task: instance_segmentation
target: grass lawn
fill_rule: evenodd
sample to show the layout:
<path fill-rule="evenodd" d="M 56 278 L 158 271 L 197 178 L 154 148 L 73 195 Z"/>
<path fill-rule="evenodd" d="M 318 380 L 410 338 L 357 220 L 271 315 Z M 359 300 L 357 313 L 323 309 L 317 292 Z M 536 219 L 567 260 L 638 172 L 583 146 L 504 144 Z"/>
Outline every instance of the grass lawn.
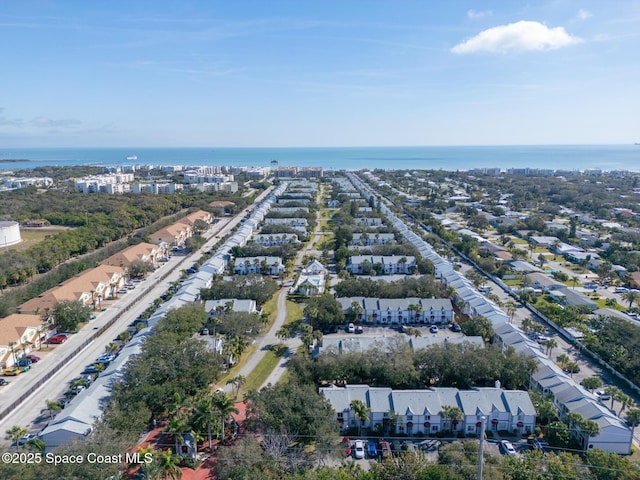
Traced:
<path fill-rule="evenodd" d="M 514 244 L 519 245 L 527 245 L 528 247 L 528 242 L 525 240 L 518 237 L 510 237 L 510 239 Z"/>
<path fill-rule="evenodd" d="M 249 358 L 255 353 L 256 347 L 255 345 L 250 345 L 245 351 L 238 362 L 230 369 L 224 374 L 220 378 L 216 383 L 219 386 L 224 386 L 228 380 L 235 377 L 237 372 L 241 369 Z"/>
<path fill-rule="evenodd" d="M 282 345 L 278 345 L 273 349 L 267 351 L 264 357 L 253 371 L 248 375 L 245 383 L 240 390 L 239 398 L 243 398 L 246 393 L 252 390 L 257 390 L 264 382 L 277 365 L 286 351 L 286 346 Z"/>
<path fill-rule="evenodd" d="M 607 308 L 619 311 L 621 311 L 626 310 L 624 306 L 617 303 L 613 306 L 610 306 L 606 304 L 607 300 L 606 298 L 601 298 L 596 301 L 598 308 Z"/>
<path fill-rule="evenodd" d="M 266 302 L 263 306 L 262 310 L 262 314 L 268 316 L 268 321 L 264 328 L 268 331 L 275 320 L 277 308 L 277 298 L 280 292 L 280 290 L 273 295 L 271 299 Z"/>
<path fill-rule="evenodd" d="M 52 235 L 51 236 L 71 228 L 67 227 L 59 226 L 50 226 L 50 227 L 23 229 L 20 230 L 20 234 L 22 241 L 18 244 L 5 248 L 0 248 L 0 253 L 8 249 L 12 250 L 21 251 L 26 249 L 43 241 L 47 235 Z"/>
<path fill-rule="evenodd" d="M 304 307 L 301 305 L 292 301 L 287 300 L 286 304 L 287 306 L 287 314 L 285 322 L 287 324 L 303 319 L 303 313 Z"/>

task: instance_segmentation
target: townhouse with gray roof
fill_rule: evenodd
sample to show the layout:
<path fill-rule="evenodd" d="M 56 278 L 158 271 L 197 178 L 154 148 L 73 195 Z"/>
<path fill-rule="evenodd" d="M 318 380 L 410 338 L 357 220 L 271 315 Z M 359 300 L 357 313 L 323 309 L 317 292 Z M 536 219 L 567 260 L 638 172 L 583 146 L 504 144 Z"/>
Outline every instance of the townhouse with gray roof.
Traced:
<path fill-rule="evenodd" d="M 416 268 L 416 260 L 414 256 L 391 255 L 382 256 L 378 255 L 352 255 L 349 260 L 346 266 L 347 271 L 353 274 L 370 274 L 372 270 L 379 274 L 409 274 L 414 272 Z"/>
<path fill-rule="evenodd" d="M 400 299 L 381 299 L 370 297 L 341 297 L 336 299 L 341 305 L 346 316 L 351 310 L 354 302 L 361 306 L 362 312 L 358 314 L 358 321 L 362 322 L 386 325 L 391 324 L 416 324 L 445 325 L 454 322 L 454 312 L 452 302 L 448 299 L 431 299 L 412 297 Z"/>
<path fill-rule="evenodd" d="M 381 387 L 370 387 L 366 385 L 347 385 L 341 388 L 336 385 L 319 389 L 336 412 L 336 419 L 342 430 L 355 427 L 361 422 L 363 428 L 395 434 L 417 435 L 434 434 L 443 431 L 449 431 L 467 434 L 479 434 L 481 430 L 481 416 L 485 417 L 485 431 L 506 430 L 524 435 L 534 431 L 536 417 L 535 410 L 527 391 L 503 390 L 499 388 L 476 388 L 469 390 L 459 390 L 455 388 L 433 388 L 425 390 L 397 390 Z M 361 400 L 369 410 L 368 418 L 363 421 L 356 416 L 351 406 L 354 400 Z M 463 414 L 463 418 L 459 420 L 448 419 L 442 414 L 446 406 L 459 408 Z"/>

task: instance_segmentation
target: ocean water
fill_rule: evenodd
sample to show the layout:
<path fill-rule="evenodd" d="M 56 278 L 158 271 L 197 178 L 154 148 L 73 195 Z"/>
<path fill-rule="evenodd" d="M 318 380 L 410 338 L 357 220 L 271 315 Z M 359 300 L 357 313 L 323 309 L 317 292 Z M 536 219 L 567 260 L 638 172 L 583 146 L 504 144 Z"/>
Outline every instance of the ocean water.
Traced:
<path fill-rule="evenodd" d="M 279 166 L 321 166 L 326 170 L 388 169 L 439 169 L 452 171 L 489 167 L 505 169 L 510 168 L 534 168 L 576 170 L 599 168 L 606 171 L 617 170 L 640 171 L 640 145 L 565 145 L 561 146 L 467 146 L 367 147 L 299 148 L 55 148 L 0 148 L 0 170 L 10 170 L 50 166 L 134 164 L 157 165 L 219 165 L 242 166 L 270 166 L 273 160 L 277 160 Z M 137 160 L 126 160 L 130 155 L 137 155 Z M 19 162 L 6 162 L 11 159 Z"/>

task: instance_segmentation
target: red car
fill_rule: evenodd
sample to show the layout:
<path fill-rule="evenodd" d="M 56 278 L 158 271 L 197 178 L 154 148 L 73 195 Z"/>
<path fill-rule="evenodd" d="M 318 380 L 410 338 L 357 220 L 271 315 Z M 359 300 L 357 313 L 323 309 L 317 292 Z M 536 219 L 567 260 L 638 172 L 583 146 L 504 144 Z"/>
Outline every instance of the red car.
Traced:
<path fill-rule="evenodd" d="M 55 335 L 48 340 L 48 343 L 53 344 L 60 344 L 64 343 L 67 339 L 67 337 L 65 336 L 59 335 Z"/>
<path fill-rule="evenodd" d="M 40 359 L 41 358 L 35 355 L 28 355 L 27 358 L 28 359 L 33 363 L 35 363 L 39 361 Z"/>

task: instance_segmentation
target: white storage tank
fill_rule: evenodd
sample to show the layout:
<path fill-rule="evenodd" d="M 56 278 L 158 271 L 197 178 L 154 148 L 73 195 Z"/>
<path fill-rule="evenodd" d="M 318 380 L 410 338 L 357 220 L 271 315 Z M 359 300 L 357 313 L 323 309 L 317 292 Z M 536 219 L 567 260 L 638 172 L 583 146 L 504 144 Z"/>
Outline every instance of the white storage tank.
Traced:
<path fill-rule="evenodd" d="M 14 221 L 0 221 L 0 248 L 4 248 L 21 242 L 21 239 L 19 223 Z"/>

